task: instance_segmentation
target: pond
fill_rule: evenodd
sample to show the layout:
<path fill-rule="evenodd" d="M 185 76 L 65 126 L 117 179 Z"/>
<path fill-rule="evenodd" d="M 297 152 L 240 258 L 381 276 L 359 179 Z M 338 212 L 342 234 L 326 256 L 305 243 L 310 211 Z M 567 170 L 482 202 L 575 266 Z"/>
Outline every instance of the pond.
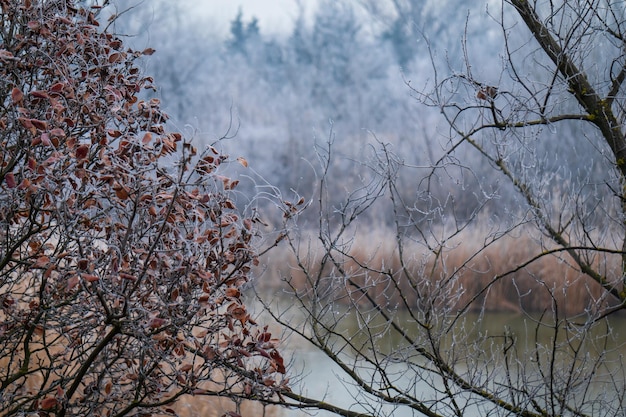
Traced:
<path fill-rule="evenodd" d="M 312 346 L 304 339 L 290 336 L 281 348 L 290 365 L 288 370 L 294 391 L 310 398 L 322 399 L 326 402 L 351 410 L 372 413 L 372 409 L 367 409 L 362 406 L 369 401 L 379 416 L 411 416 L 409 408 L 398 408 L 392 405 L 381 406 L 360 394 L 342 370 L 322 352 Z M 501 335 L 506 328 L 508 333 L 517 335 L 523 345 L 533 339 L 523 340 L 529 331 L 534 331 L 535 318 L 511 313 L 489 313 L 482 315 L 471 314 L 467 316 L 467 322 L 474 322 L 480 325 L 473 330 L 482 334 Z M 264 408 L 254 404 L 245 404 L 242 410 L 242 415 L 263 415 L 269 417 L 304 417 L 313 414 L 322 417 L 334 416 L 331 412 L 310 410 L 295 410 L 273 407 Z M 621 357 L 626 351 L 626 316 L 613 316 L 611 320 L 611 340 L 607 342 L 607 348 L 614 347 L 607 359 L 621 364 Z M 233 409 L 226 402 L 218 404 L 211 400 L 208 404 L 206 399 L 195 398 L 178 408 L 182 416 L 202 415 L 219 417 L 226 410 Z M 402 381 L 413 391 L 423 396 L 434 389 L 421 381 L 408 381 Z M 350 334 L 359 327 L 358 321 L 345 314 L 342 324 L 345 328 L 346 333 Z M 397 367 L 397 375 L 406 379 L 411 373 L 404 373 L 407 364 L 401 363 L 390 363 L 390 367 Z M 470 417 L 485 415 L 476 406 L 467 408 L 465 416 Z M 391 347 L 397 342 L 392 340 L 380 340 L 382 344 Z M 540 335 L 544 342 L 549 342 L 549 335 Z M 302 319 L 294 316 L 294 320 Z M 416 411 L 413 415 L 419 415 Z"/>

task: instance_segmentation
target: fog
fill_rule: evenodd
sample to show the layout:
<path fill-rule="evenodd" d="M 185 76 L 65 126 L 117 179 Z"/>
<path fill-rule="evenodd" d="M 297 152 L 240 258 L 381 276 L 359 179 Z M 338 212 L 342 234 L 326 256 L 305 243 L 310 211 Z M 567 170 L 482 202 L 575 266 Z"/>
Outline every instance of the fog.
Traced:
<path fill-rule="evenodd" d="M 221 137 L 227 138 L 219 143 L 233 156 L 248 159 L 255 184 L 268 183 L 287 194 L 302 195 L 309 200 L 316 184 L 316 148 L 332 138 L 337 159 L 335 178 L 338 198 L 362 180 L 374 143 L 386 143 L 405 163 L 428 168 L 442 157 L 451 137 L 437 109 L 420 105 L 415 96 L 432 88 L 436 79 L 469 71 L 478 81 L 507 88 L 507 69 L 502 58 L 505 47 L 500 23 L 501 7 L 495 2 L 424 1 L 403 3 L 402 14 L 391 8 L 391 2 L 357 1 L 321 1 L 316 8 L 309 3 L 285 0 L 270 2 L 170 2 L 159 0 L 130 9 L 115 21 L 115 30 L 137 49 L 151 47 L 157 51 L 144 62 L 146 73 L 153 76 L 159 97 L 172 119 L 169 126 L 193 136 L 202 145 L 214 144 Z M 496 180 L 479 155 L 463 151 L 463 165 L 472 173 L 452 172 L 438 178 L 441 201 L 453 196 L 458 206 L 466 207 L 466 216 L 484 201 L 480 194 L 497 192 L 498 202 L 489 208 L 496 213 L 520 205 L 510 188 Z M 595 175 L 598 168 L 586 159 L 586 149 L 594 149 L 589 142 L 574 141 L 581 127 L 562 123 L 558 141 L 548 139 L 557 132 L 546 129 L 546 141 L 532 143 L 533 166 L 557 183 Z M 420 192 L 408 177 L 399 181 L 406 186 L 406 198 L 419 204 Z M 527 33 L 513 25 L 508 35 L 511 42 L 525 45 Z M 528 77 L 538 77 L 542 66 L 528 62 Z M 574 161 L 572 169 L 564 173 L 560 159 Z M 468 98 L 458 95 L 461 104 Z"/>

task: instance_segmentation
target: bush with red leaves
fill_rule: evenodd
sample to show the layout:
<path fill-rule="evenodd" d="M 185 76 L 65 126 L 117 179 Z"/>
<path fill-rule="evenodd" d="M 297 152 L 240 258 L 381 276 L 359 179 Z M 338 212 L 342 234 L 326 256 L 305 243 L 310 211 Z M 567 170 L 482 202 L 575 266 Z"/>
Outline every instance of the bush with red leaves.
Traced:
<path fill-rule="evenodd" d="M 251 318 L 240 294 L 255 258 L 253 222 L 240 214 L 230 196 L 238 182 L 225 177 L 221 169 L 229 158 L 212 147 L 201 153 L 179 133 L 167 133 L 164 124 L 167 119 L 156 100 L 143 101 L 138 93 L 151 86 L 151 79 L 143 76 L 134 61 L 145 53 L 126 49 L 121 40 L 101 29 L 92 9 L 77 8 L 72 1 L 0 0 L 0 209 L 0 415 L 22 415 L 26 410 L 45 415 L 145 415 L 165 411 L 184 394 L 270 399 L 286 387 L 285 368 L 274 337 Z"/>

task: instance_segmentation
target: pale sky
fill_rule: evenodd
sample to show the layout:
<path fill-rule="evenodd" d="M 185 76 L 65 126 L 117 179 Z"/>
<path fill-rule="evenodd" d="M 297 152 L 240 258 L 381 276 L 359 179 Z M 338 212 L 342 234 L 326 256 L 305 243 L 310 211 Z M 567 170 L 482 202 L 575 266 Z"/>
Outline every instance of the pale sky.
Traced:
<path fill-rule="evenodd" d="M 271 35 L 284 34 L 290 32 L 293 24 L 298 15 L 298 4 L 297 0 L 196 0 L 198 12 L 208 17 L 212 17 L 219 26 L 219 31 L 224 34 L 228 33 L 230 23 L 235 17 L 240 7 L 243 12 L 243 19 L 246 23 L 250 21 L 253 15 L 259 19 L 259 24 L 262 34 L 267 35 Z M 311 16 L 315 4 L 318 0 L 303 0 L 302 2 L 305 6 L 306 14 Z"/>

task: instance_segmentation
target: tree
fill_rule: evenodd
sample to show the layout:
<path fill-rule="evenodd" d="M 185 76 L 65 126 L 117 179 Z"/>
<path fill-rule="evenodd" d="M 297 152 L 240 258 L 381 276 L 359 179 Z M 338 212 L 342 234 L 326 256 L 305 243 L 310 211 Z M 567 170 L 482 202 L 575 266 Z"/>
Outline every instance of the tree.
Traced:
<path fill-rule="evenodd" d="M 288 306 L 266 302 L 266 307 L 279 322 L 328 356 L 341 370 L 340 379 L 353 385 L 354 399 L 349 407 L 289 392 L 286 402 L 295 407 L 324 409 L 345 416 L 412 415 L 439 416 L 622 416 L 626 387 L 619 341 L 613 325 L 626 304 L 626 193 L 626 160 L 624 84 L 626 77 L 626 17 L 621 4 L 603 0 L 585 1 L 505 0 L 491 22 L 500 28 L 501 51 L 483 51 L 466 30 L 459 61 L 450 56 L 443 68 L 434 48 L 424 51 L 434 64 L 430 84 L 410 87 L 425 112 L 429 107 L 442 114 L 445 135 L 432 145 L 437 156 L 431 165 L 412 164 L 382 141 L 372 148 L 358 187 L 346 188 L 344 204 L 334 203 L 332 190 L 338 164 L 332 139 L 318 151 L 320 183 L 312 200 L 320 219 L 309 240 L 296 210 L 286 214 L 287 250 L 292 267 L 283 271 L 283 283 L 294 299 Z M 503 327 L 498 333 L 487 333 L 482 324 L 490 310 L 507 308 L 525 317 L 525 328 Z M 394 214 L 393 229 L 379 231 L 369 220 L 384 212 Z M 294 321 L 293 309 L 303 312 L 301 321 Z M 360 326 L 346 325 L 352 319 Z"/>
<path fill-rule="evenodd" d="M 268 400 L 284 389 L 284 364 L 270 330 L 256 324 L 244 304 L 241 291 L 255 262 L 255 221 L 235 207 L 232 196 L 238 181 L 227 176 L 230 159 L 213 146 L 201 152 L 183 135 L 165 130 L 166 117 L 157 99 L 141 100 L 138 94 L 151 87 L 152 80 L 142 75 L 134 61 L 153 52 L 127 50 L 120 39 L 101 29 L 94 13 L 101 8 L 85 9 L 67 1 L 0 1 L 2 25 L 0 29 L 1 115 L 0 182 L 0 415 L 128 415 L 175 414 L 171 405 L 187 394 Z"/>
<path fill-rule="evenodd" d="M 247 56 L 253 46 L 257 46 L 260 42 L 260 31 L 257 18 L 253 16 L 246 26 L 243 21 L 243 10 L 240 8 L 235 18 L 231 23 L 230 34 L 230 38 L 227 43 L 229 50 L 234 53 L 238 53 Z"/>

